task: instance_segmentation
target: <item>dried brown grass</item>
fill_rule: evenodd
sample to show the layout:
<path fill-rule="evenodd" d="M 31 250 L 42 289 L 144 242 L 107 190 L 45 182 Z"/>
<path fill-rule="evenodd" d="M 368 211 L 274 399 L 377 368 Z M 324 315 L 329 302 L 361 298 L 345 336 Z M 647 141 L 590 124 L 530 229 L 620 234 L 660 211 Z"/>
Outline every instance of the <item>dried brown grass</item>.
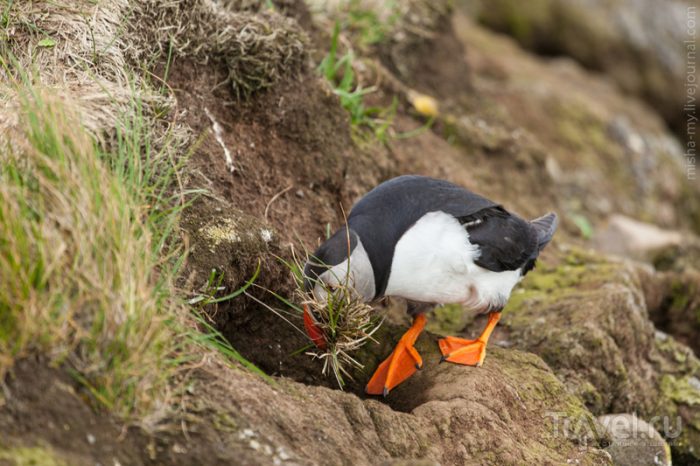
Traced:
<path fill-rule="evenodd" d="M 323 361 L 322 372 L 325 375 L 332 373 L 341 388 L 345 385 L 344 377 L 352 378 L 349 367 L 363 368 L 362 364 L 351 356 L 368 342 L 381 325 L 382 321 L 375 316 L 372 306 L 368 304 L 347 284 L 342 284 L 326 290 L 327 300 L 321 301 L 300 290 L 297 293 L 297 300 L 310 309 L 319 330 L 323 333 L 326 344 L 325 349 L 315 347 L 306 353 Z"/>
<path fill-rule="evenodd" d="M 52 91 L 77 108 L 77 115 L 82 123 L 95 137 L 102 138 L 113 131 L 115 122 L 130 108 L 130 102 L 135 97 L 144 102 L 147 112 L 154 115 L 174 106 L 174 98 L 170 95 L 158 92 L 149 85 L 147 80 L 129 66 L 124 51 L 128 44 L 121 21 L 130 6 L 126 0 L 99 2 L 87 0 L 72 0 L 65 2 L 39 1 L 12 2 L 6 12 L 8 25 L 6 29 L 7 41 L 0 44 L 0 77 L 6 83 L 14 79 L 20 79 L 22 74 L 29 75 L 35 84 Z M 5 105 L 17 107 L 18 102 L 5 98 Z M 0 123 L 6 127 L 13 123 L 5 118 Z"/>
<path fill-rule="evenodd" d="M 344 377 L 352 378 L 350 367 L 362 368 L 361 364 L 351 355 L 369 342 L 384 320 L 376 314 L 373 307 L 358 294 L 349 282 L 340 280 L 332 286 L 314 277 L 304 276 L 304 264 L 294 248 L 291 249 L 291 261 L 283 261 L 291 273 L 297 286 L 294 295 L 295 301 L 308 309 L 313 317 L 317 327 L 322 333 L 326 345 L 324 349 L 312 344 L 306 354 L 322 361 L 321 371 L 323 375 L 333 374 L 340 388 L 345 385 Z M 324 299 L 305 291 L 304 283 L 310 281 L 322 288 Z M 302 247 L 305 257 L 310 257 L 308 252 Z M 307 333 L 299 329 L 303 334 Z"/>
<path fill-rule="evenodd" d="M 220 61 L 228 71 L 228 79 L 236 96 L 244 98 L 257 91 L 269 87 L 284 75 L 292 75 L 302 69 L 306 62 L 308 37 L 296 22 L 271 10 L 262 8 L 261 2 L 216 2 L 212 0 L 146 0 L 133 4 L 132 17 L 128 24 L 130 36 L 134 38 L 127 51 L 133 61 L 149 61 L 153 55 L 166 56 L 171 52 L 177 56 L 190 57 L 201 63 Z M 238 7 L 249 11 L 236 11 Z"/>

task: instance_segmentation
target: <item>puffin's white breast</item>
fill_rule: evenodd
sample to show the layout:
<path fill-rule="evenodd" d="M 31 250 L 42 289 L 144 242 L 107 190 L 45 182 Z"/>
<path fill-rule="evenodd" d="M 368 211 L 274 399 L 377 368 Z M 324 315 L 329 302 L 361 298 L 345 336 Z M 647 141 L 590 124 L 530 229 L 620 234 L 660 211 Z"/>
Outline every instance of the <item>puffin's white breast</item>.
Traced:
<path fill-rule="evenodd" d="M 479 246 L 469 243 L 469 233 L 454 216 L 438 211 L 428 213 L 416 222 L 401 238 L 396 245 L 388 284 L 384 294 L 388 296 L 398 296 L 416 301 L 436 303 L 464 303 L 474 308 L 501 301 L 504 305 L 513 287 L 520 280 L 520 270 L 501 272 L 493 272 L 478 266 L 474 262 L 479 256 Z"/>

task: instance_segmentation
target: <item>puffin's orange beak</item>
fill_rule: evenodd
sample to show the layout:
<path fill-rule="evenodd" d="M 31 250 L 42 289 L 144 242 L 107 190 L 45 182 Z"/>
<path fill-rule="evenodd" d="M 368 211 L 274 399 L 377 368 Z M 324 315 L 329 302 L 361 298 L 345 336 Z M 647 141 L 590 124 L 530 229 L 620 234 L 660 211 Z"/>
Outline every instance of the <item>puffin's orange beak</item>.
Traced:
<path fill-rule="evenodd" d="M 308 306 L 305 303 L 303 306 L 304 311 L 303 312 L 304 327 L 308 336 L 319 349 L 326 349 L 327 345 L 325 338 L 323 333 L 317 325 L 310 313 Z"/>

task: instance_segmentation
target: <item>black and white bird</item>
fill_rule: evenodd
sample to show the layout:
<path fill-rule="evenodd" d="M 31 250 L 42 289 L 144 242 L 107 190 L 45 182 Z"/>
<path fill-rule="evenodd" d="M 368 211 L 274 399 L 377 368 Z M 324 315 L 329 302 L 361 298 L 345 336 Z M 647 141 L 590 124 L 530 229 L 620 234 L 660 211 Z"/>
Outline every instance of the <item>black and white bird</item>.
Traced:
<path fill-rule="evenodd" d="M 325 300 L 327 291 L 341 283 L 350 285 L 367 302 L 386 296 L 401 297 L 415 303 L 457 303 L 489 315 L 488 325 L 477 340 L 447 337 L 438 340 L 444 361 L 470 365 L 481 365 L 484 361 L 486 344 L 515 285 L 534 267 L 538 255 L 551 239 L 557 227 L 557 216 L 552 212 L 529 222 L 509 212 L 496 203 L 449 182 L 422 176 L 406 175 L 389 180 L 377 186 L 355 204 L 347 219 L 347 226 L 340 229 L 314 252 L 305 267 L 308 289 L 319 300 Z M 413 346 L 425 324 L 424 306 L 408 306 L 414 318 L 413 325 L 403 336 L 390 356 L 380 365 L 367 385 L 366 393 L 387 395 L 390 390 L 412 375 L 422 364 L 422 359 Z M 307 330 L 313 338 L 319 338 L 311 323 Z M 313 320 L 306 314 L 305 321 L 309 324 Z"/>

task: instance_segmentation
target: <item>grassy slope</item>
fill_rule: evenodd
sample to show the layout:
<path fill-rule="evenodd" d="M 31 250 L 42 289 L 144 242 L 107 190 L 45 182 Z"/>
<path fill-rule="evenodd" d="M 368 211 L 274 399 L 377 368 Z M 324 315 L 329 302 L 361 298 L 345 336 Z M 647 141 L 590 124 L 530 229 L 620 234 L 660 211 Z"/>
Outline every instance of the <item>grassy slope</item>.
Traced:
<path fill-rule="evenodd" d="M 238 38 L 236 28 L 216 28 L 221 21 L 263 28 L 266 23 L 251 15 L 229 13 L 208 2 L 193 0 L 177 2 L 100 2 L 76 0 L 69 2 L 8 2 L 0 6 L 0 75 L 7 84 L 0 87 L 0 100 L 5 106 L 0 115 L 0 129 L 10 136 L 0 151 L 0 378 L 18 358 L 37 352 L 66 367 L 89 390 L 94 399 L 117 414 L 150 425 L 167 415 L 184 381 L 174 376 L 211 349 L 254 370 L 206 321 L 192 315 L 173 284 L 187 253 L 177 233 L 179 215 L 194 193 L 182 191 L 181 172 L 191 142 L 187 129 L 177 125 L 171 91 L 149 71 L 155 58 L 158 62 L 174 53 L 203 57 L 222 54 L 220 47 L 237 39 L 250 59 L 234 63 L 248 79 L 233 80 L 236 93 L 270 84 L 286 66 L 295 66 L 303 51 L 303 37 L 281 17 L 267 18 L 278 22 L 285 39 L 268 38 L 259 43 L 259 33 Z M 199 298 L 197 306 L 212 301 L 208 287 Z M 169 41 L 170 50 L 161 49 Z"/>
<path fill-rule="evenodd" d="M 20 119 L 18 127 L 0 153 L 0 278 L 0 350 L 4 356 L 1 371 L 7 370 L 13 359 L 35 349 L 47 353 L 56 361 L 67 362 L 98 400 L 122 415 L 149 410 L 155 393 L 162 393 L 175 367 L 172 358 L 181 343 L 175 323 L 184 310 L 173 294 L 174 259 L 161 256 L 179 208 L 164 194 L 174 170 L 159 154 L 140 150 L 149 145 L 137 114 L 121 128 L 114 153 L 102 153 L 64 102 L 49 97 L 47 91 L 20 86 Z"/>

